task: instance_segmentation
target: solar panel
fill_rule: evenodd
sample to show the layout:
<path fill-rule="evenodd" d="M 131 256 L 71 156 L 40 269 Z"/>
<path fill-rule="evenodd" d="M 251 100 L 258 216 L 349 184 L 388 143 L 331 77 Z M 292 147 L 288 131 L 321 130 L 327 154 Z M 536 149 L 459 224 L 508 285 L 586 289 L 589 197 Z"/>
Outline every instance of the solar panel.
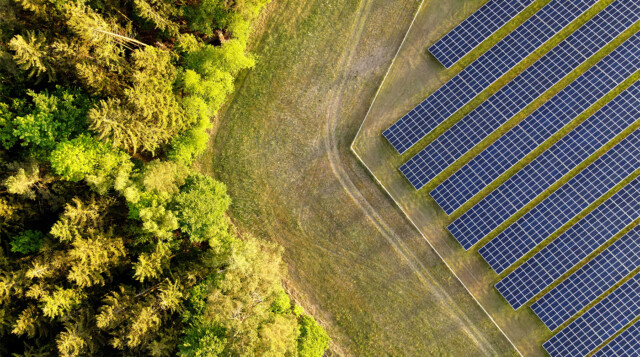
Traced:
<path fill-rule="evenodd" d="M 636 275 L 595 305 L 581 316 L 543 344 L 544 349 L 553 357 L 558 356 L 584 356 L 596 348 L 640 314 L 640 275 Z"/>
<path fill-rule="evenodd" d="M 399 169 L 417 190 L 421 188 L 501 126 L 579 66 L 599 50 L 640 19 L 640 3 L 631 0 L 615 1 L 515 78 L 404 164 Z"/>
<path fill-rule="evenodd" d="M 565 232 L 496 284 L 496 288 L 510 304 L 516 310 L 539 293 L 622 230 L 640 217 L 640 186 L 640 177 L 635 180 L 595 209 Z"/>
<path fill-rule="evenodd" d="M 550 195 L 539 204 L 512 224 L 479 250 L 480 254 L 497 273 L 501 273 L 541 242 L 614 187 L 635 171 L 640 168 L 640 130 L 637 130 L 622 141 Z M 548 170 L 555 170 L 551 166 Z"/>
<path fill-rule="evenodd" d="M 612 356 L 625 357 L 636 357 L 640 356 L 640 322 L 636 322 L 626 330 L 612 340 L 594 354 L 593 357 L 608 357 Z"/>
<path fill-rule="evenodd" d="M 430 53 L 441 63 L 448 69 L 459 60 L 469 53 L 481 43 L 534 2 L 534 0 L 490 0 L 465 20 L 429 48 Z"/>
<path fill-rule="evenodd" d="M 637 226 L 619 239 L 534 303 L 531 308 L 547 327 L 552 331 L 567 321 L 573 316 L 633 271 L 640 266 L 640 226 Z"/>
<path fill-rule="evenodd" d="M 448 226 L 449 230 L 465 249 L 469 249 L 532 200 L 550 187 L 554 183 L 568 173 L 634 122 L 640 117 L 640 82 L 636 82 L 565 136 L 514 175 Z"/>
<path fill-rule="evenodd" d="M 386 130 L 383 134 L 399 153 L 403 153 L 445 120 L 530 54 L 596 3 L 599 0 L 553 0 L 448 82 Z"/>
<path fill-rule="evenodd" d="M 447 214 L 451 214 L 466 202 L 553 135 L 620 84 L 640 68 L 640 33 L 633 36 L 526 118 L 432 191 L 431 195 Z"/>

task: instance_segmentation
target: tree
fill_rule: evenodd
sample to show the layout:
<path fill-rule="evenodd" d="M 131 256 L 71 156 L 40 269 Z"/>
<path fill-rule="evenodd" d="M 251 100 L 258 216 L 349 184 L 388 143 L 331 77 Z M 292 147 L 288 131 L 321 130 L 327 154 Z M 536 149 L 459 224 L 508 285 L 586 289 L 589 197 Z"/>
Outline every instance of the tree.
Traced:
<path fill-rule="evenodd" d="M 210 36 L 216 31 L 226 30 L 232 32 L 236 38 L 241 38 L 244 42 L 249 33 L 250 22 L 258 15 L 260 11 L 271 0 L 249 0 L 232 2 L 228 2 L 212 0 L 203 0 L 192 6 L 186 6 L 184 10 L 189 26 L 192 30 L 201 32 Z"/>
<path fill-rule="evenodd" d="M 53 171 L 64 179 L 76 182 L 84 179 L 90 185 L 99 193 L 105 193 L 110 189 L 127 180 L 134 167 L 127 154 L 105 143 L 88 136 L 83 135 L 77 138 L 57 145 L 50 158 Z"/>
<path fill-rule="evenodd" d="M 10 41 L 9 46 L 11 50 L 15 52 L 14 57 L 15 62 L 19 65 L 22 70 L 28 71 L 30 77 L 38 77 L 45 73 L 49 73 L 49 79 L 52 80 L 54 75 L 52 66 L 49 64 L 46 45 L 45 46 L 46 39 L 42 33 L 37 33 L 33 31 L 27 31 L 24 38 L 22 35 L 17 35 Z"/>
<path fill-rule="evenodd" d="M 6 188 L 8 193 L 16 195 L 19 195 L 31 200 L 35 199 L 35 193 L 34 188 L 41 180 L 39 166 L 34 162 L 30 162 L 22 165 L 18 164 L 18 169 L 16 173 L 6 178 L 3 182 L 3 184 Z M 13 167 L 17 165 L 9 165 Z"/>
<path fill-rule="evenodd" d="M 276 313 L 272 307 L 281 304 L 281 250 L 272 244 L 259 242 L 255 238 L 248 236 L 243 240 L 235 239 L 232 244 L 228 265 L 220 276 L 211 277 L 192 290 L 187 312 L 183 315 L 188 324 L 181 348 L 182 356 L 201 356 L 204 343 L 214 343 L 217 348 L 214 352 L 219 351 L 220 345 L 225 344 L 220 355 L 295 355 L 298 334 L 297 321 L 290 308 Z"/>
<path fill-rule="evenodd" d="M 16 253 L 27 254 L 35 253 L 39 251 L 42 245 L 44 237 L 41 231 L 27 230 L 20 233 L 19 235 L 12 237 L 11 243 L 11 251 Z"/>
<path fill-rule="evenodd" d="M 330 338 L 321 326 L 311 317 L 307 315 L 300 316 L 300 334 L 298 340 L 298 355 L 301 357 L 322 357 L 329 346 Z"/>
<path fill-rule="evenodd" d="M 39 93 L 30 90 L 26 91 L 30 101 L 17 100 L 13 102 L 11 106 L 5 105 L 0 105 L 0 119 L 0 140 L 4 148 L 8 149 L 17 144 L 31 151 L 37 159 L 46 159 L 48 155 L 55 147 L 58 142 L 71 139 L 87 129 L 86 116 L 91 104 L 89 98 L 77 90 L 65 89 L 58 87 L 51 94 L 46 90 Z"/>
<path fill-rule="evenodd" d="M 205 151 L 212 119 L 232 91 L 237 73 L 255 64 L 246 48 L 252 20 L 268 0 L 217 1 L 213 0 L 178 2 L 165 0 L 98 1 L 0 0 L 0 182 L 4 190 L 0 190 L 0 355 L 61 356 L 107 355 L 194 356 L 237 355 L 296 355 L 299 322 L 282 287 L 280 248 L 248 237 L 241 237 L 225 215 L 231 201 L 223 184 L 196 172 L 192 165 L 197 155 Z"/>
<path fill-rule="evenodd" d="M 209 239 L 217 237 L 219 233 L 227 229 L 227 222 L 224 215 L 232 202 L 226 192 L 226 186 L 222 183 L 202 174 L 194 174 L 186 179 L 185 185 L 181 188 L 181 192 L 175 197 L 175 208 L 182 231 L 189 235 L 190 239 L 195 242 L 202 242 Z"/>
<path fill-rule="evenodd" d="M 206 131 L 211 126 L 205 110 L 205 114 L 197 114 L 200 118 L 198 125 L 197 125 L 176 137 L 170 142 L 170 148 L 167 154 L 167 158 L 172 161 L 182 163 L 186 165 L 191 165 L 199 155 L 205 151 L 209 140 L 209 136 Z"/>
<path fill-rule="evenodd" d="M 43 311 L 44 316 L 51 318 L 61 317 L 67 314 L 78 305 L 80 304 L 85 297 L 82 291 L 74 289 L 65 289 L 58 286 L 55 291 L 40 298 L 42 313 Z"/>
<path fill-rule="evenodd" d="M 185 70 L 182 74 L 180 80 L 184 91 L 187 95 L 183 101 L 186 110 L 195 120 L 199 120 L 202 116 L 208 118 L 217 112 L 228 95 L 234 91 L 234 78 L 240 70 L 253 67 L 255 63 L 254 59 L 246 53 L 246 45 L 238 40 L 231 40 L 220 46 L 203 45 L 185 55 Z"/>
<path fill-rule="evenodd" d="M 179 25 L 171 19 L 175 18 L 180 12 L 178 8 L 169 2 L 158 0 L 152 0 L 148 1 L 144 0 L 134 0 L 134 5 L 138 15 L 153 24 L 158 29 L 166 32 L 171 35 L 177 35 L 179 30 Z"/>
<path fill-rule="evenodd" d="M 201 324 L 199 325 L 190 327 L 186 330 L 186 334 L 179 348 L 179 356 L 184 357 L 212 357 L 222 355 L 226 344 L 226 340 L 221 338 L 222 333 L 220 328 L 206 324 Z"/>
<path fill-rule="evenodd" d="M 257 349 L 259 356 L 296 356 L 297 348 L 296 340 L 299 333 L 297 320 L 294 315 L 290 314 L 275 314 L 271 321 L 260 327 L 259 334 L 260 341 Z"/>
<path fill-rule="evenodd" d="M 132 56 L 133 60 L 132 67 L 133 72 L 131 85 L 125 89 L 123 95 L 124 101 L 116 99 L 101 102 L 98 108 L 92 109 L 89 113 L 89 119 L 91 123 L 91 129 L 98 133 L 99 138 L 108 140 L 114 144 L 134 153 L 141 150 L 153 153 L 158 149 L 159 145 L 169 142 L 171 138 L 183 131 L 192 124 L 179 104 L 178 98 L 174 94 L 173 84 L 177 76 L 177 70 L 171 62 L 171 55 L 168 51 L 152 47 L 146 47 L 143 49 L 134 51 Z"/>

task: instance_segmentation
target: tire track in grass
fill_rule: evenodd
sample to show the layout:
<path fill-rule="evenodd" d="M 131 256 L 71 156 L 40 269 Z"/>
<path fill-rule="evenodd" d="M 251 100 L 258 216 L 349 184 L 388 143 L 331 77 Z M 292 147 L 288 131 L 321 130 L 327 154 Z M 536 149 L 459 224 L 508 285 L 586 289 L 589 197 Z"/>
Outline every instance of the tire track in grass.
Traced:
<path fill-rule="evenodd" d="M 331 92 L 328 96 L 328 105 L 326 113 L 326 126 L 323 140 L 332 171 L 345 191 L 391 245 L 406 261 L 419 278 L 434 294 L 438 300 L 442 301 L 449 315 L 457 317 L 462 328 L 485 355 L 497 355 L 497 352 L 466 314 L 449 294 L 428 271 L 418 258 L 408 249 L 402 240 L 388 225 L 367 200 L 353 182 L 344 167 L 338 148 L 338 139 L 336 133 L 340 106 L 348 78 L 347 69 L 351 66 L 372 5 L 372 0 L 363 0 L 358 11 L 359 15 L 351 36 L 351 45 L 339 63 L 338 68 L 344 69 L 338 76 L 337 90 Z"/>

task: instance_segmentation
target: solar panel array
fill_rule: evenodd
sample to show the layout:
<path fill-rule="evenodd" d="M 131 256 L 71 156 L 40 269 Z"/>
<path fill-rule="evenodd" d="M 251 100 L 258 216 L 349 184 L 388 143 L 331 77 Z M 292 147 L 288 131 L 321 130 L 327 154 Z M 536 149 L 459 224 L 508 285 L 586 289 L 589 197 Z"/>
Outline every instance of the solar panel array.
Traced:
<path fill-rule="evenodd" d="M 578 214 L 626 178 L 640 167 L 640 131 L 636 131 L 603 155 L 507 228 L 479 250 L 481 255 L 498 274 L 502 272 Z"/>
<path fill-rule="evenodd" d="M 640 314 L 640 275 L 636 275 L 602 300 L 542 345 L 552 357 L 559 356 L 584 356 L 596 348 Z"/>
<path fill-rule="evenodd" d="M 400 170 L 416 189 L 420 189 L 464 157 L 470 160 L 429 193 L 448 215 L 458 211 L 474 197 L 480 200 L 447 227 L 466 250 L 491 234 L 496 236 L 478 251 L 496 273 L 500 274 L 530 253 L 526 260 L 498 282 L 495 287 L 515 310 L 539 297 L 530 307 L 552 332 L 577 317 L 542 345 L 551 356 L 586 356 L 611 339 L 595 356 L 640 356 L 640 322 L 622 330 L 640 317 L 640 274 L 617 286 L 640 268 L 640 175 L 640 95 L 640 80 L 611 100 L 606 95 L 640 72 L 640 32 L 636 33 L 491 144 L 488 137 L 598 52 L 640 21 L 640 0 L 614 0 L 598 13 L 401 166 Z M 603 2 L 596 0 L 552 0 L 540 10 L 384 132 L 386 138 L 400 154 L 405 152 L 556 34 L 594 5 Z M 491 0 L 428 49 L 448 68 L 536 0 Z M 606 97 L 608 101 L 596 113 L 569 129 L 585 111 Z M 468 152 L 481 143 L 489 145 L 473 158 Z M 540 249 L 535 248 L 555 234 L 560 233 Z M 552 138 L 558 142 L 538 152 Z M 502 229 L 510 218 L 514 223 Z M 489 193 L 483 198 L 479 197 L 483 190 Z M 488 192 L 491 183 L 498 187 Z M 584 217 L 576 219 L 584 211 Z"/>
<path fill-rule="evenodd" d="M 517 15 L 534 2 L 534 0 L 490 0 L 484 5 L 443 37 L 430 47 L 429 50 L 435 58 L 447 68 L 449 68 Z"/>
<path fill-rule="evenodd" d="M 640 322 L 636 322 L 621 334 L 617 336 L 594 354 L 593 357 L 608 357 L 612 356 L 623 357 L 636 357 L 640 356 Z"/>
<path fill-rule="evenodd" d="M 640 184 L 640 178 L 636 178 L 633 182 L 626 186 L 594 210 L 504 278 L 495 285 L 497 289 L 515 310 L 519 308 L 539 293 L 622 230 L 640 217 Z"/>
<path fill-rule="evenodd" d="M 416 189 L 420 189 L 501 126 L 579 66 L 599 50 L 627 29 L 640 18 L 640 4 L 626 1 L 616 1 L 603 10 L 510 82 L 441 135 L 399 168 Z"/>
<path fill-rule="evenodd" d="M 599 0 L 553 0 L 448 82 L 386 130 L 383 134 L 399 153 L 403 153 L 499 78 L 526 57 L 595 4 Z"/>
<path fill-rule="evenodd" d="M 636 82 L 631 86 L 578 126 L 572 131 L 531 162 L 448 226 L 449 230 L 465 249 L 470 248 L 536 197 L 594 153 L 604 145 L 627 128 L 640 117 L 640 83 Z"/>
<path fill-rule="evenodd" d="M 554 330 L 597 298 L 620 281 L 634 270 L 640 267 L 640 225 L 636 227 L 620 238 L 562 282 L 555 287 L 534 303 L 531 307 L 536 314 L 550 330 Z"/>
<path fill-rule="evenodd" d="M 466 202 L 557 132 L 630 76 L 640 68 L 640 34 L 636 34 L 586 72 L 478 155 L 432 191 L 431 195 L 447 214 L 451 214 Z"/>

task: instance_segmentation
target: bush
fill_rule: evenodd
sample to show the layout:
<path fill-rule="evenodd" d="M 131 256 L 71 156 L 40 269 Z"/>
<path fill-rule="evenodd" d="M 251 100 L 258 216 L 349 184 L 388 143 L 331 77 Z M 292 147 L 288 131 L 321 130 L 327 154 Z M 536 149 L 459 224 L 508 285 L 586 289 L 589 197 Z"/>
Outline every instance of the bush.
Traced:
<path fill-rule="evenodd" d="M 300 319 L 300 334 L 298 340 L 298 353 L 300 357 L 322 357 L 329 346 L 330 338 L 324 329 L 311 317 L 307 315 L 303 315 Z"/>

